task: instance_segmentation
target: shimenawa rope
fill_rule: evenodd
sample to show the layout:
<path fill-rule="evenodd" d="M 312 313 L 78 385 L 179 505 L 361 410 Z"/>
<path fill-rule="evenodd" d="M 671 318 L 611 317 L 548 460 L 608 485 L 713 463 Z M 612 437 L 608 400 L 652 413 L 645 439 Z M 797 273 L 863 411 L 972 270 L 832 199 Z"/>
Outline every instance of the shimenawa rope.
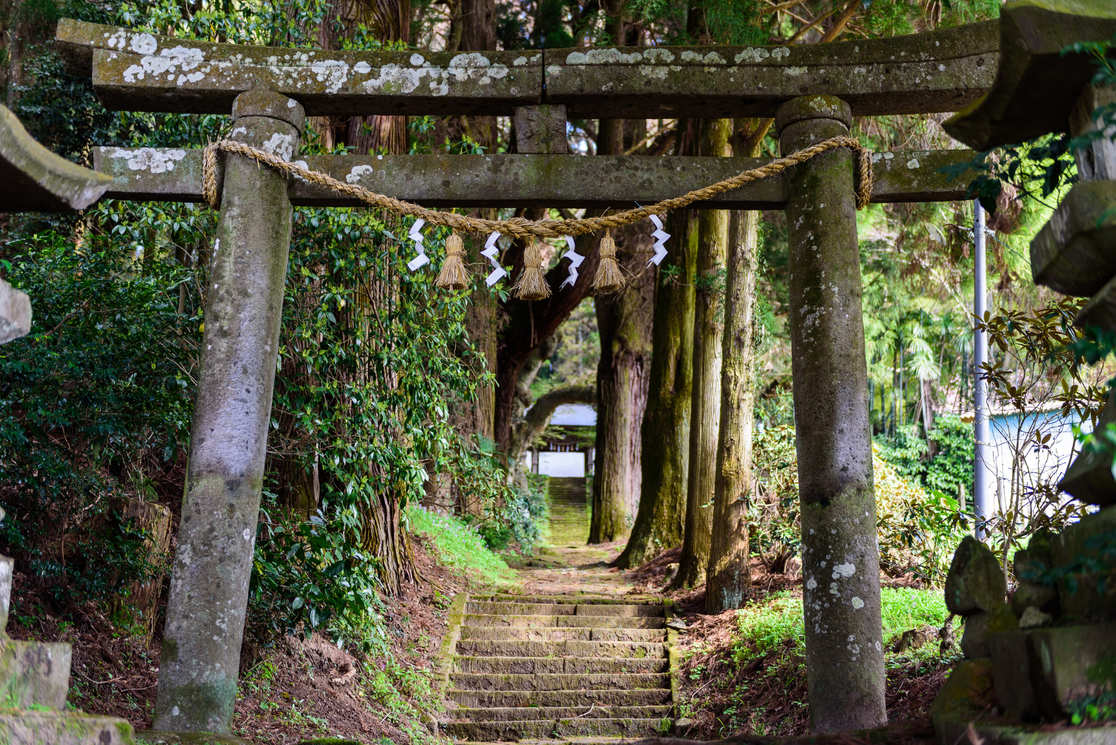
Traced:
<path fill-rule="evenodd" d="M 500 220 L 481 219 L 428 208 L 375 192 L 284 160 L 269 152 L 232 140 L 222 140 L 208 145 L 203 152 L 203 197 L 214 210 L 219 207 L 217 152 L 222 151 L 241 155 L 293 177 L 375 207 L 424 220 L 428 223 L 475 234 L 501 233 L 529 241 L 525 256 L 525 267 L 513 291 L 522 299 L 543 299 L 550 294 L 540 263 L 539 247 L 532 240 L 607 232 L 601 242 L 600 261 L 593 287 L 597 293 L 615 292 L 623 287 L 624 279 L 615 258 L 615 246 L 609 231 L 701 201 L 775 175 L 830 150 L 847 148 L 853 151 L 857 161 L 856 205 L 859 210 L 869 203 L 873 181 L 871 154 L 853 137 L 838 135 L 732 177 L 657 203 L 604 216 L 558 220 L 530 220 L 523 218 Z M 447 261 L 435 284 L 452 289 L 462 289 L 468 283 L 468 274 L 464 267 L 460 237 L 453 233 L 447 243 Z"/>
<path fill-rule="evenodd" d="M 653 215 L 661 216 L 669 211 L 686 207 L 695 202 L 707 200 L 750 183 L 776 175 L 791 167 L 833 149 L 847 148 L 853 151 L 857 159 L 856 206 L 862 209 L 870 199 L 873 178 L 870 152 L 851 136 L 839 136 L 828 139 L 729 178 L 656 203 L 603 216 L 586 218 L 530 220 L 523 218 L 500 220 L 483 219 L 427 208 L 373 191 L 294 164 L 266 151 L 232 140 L 221 140 L 205 147 L 203 165 L 203 197 L 214 210 L 220 206 L 217 185 L 217 152 L 222 151 L 242 155 L 291 176 L 373 206 L 407 216 L 425 219 L 427 223 L 476 234 L 486 234 L 496 231 L 519 239 L 573 236 L 595 233 L 634 223 Z"/>

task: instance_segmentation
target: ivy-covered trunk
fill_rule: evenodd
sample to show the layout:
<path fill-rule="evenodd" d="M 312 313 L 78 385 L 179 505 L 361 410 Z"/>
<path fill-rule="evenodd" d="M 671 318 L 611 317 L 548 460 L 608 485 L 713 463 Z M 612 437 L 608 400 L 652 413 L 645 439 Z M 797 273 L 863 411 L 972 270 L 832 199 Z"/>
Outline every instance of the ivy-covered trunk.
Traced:
<path fill-rule="evenodd" d="M 699 244 L 694 323 L 692 400 L 685 530 L 678 572 L 673 583 L 676 587 L 691 587 L 704 582 L 712 530 L 712 508 L 720 411 L 721 339 L 723 331 L 723 274 L 729 236 L 729 212 L 724 210 L 703 210 L 699 217 Z M 732 119 L 719 119 L 703 123 L 700 155 L 725 156 L 731 154 L 729 140 L 732 130 Z"/>

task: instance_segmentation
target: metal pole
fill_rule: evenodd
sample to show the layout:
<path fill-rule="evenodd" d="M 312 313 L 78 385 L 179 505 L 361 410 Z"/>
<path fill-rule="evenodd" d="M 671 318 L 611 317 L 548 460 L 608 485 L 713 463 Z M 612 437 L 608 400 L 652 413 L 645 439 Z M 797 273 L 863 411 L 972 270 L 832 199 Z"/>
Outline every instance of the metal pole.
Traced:
<path fill-rule="evenodd" d="M 988 359 L 988 333 L 974 326 L 974 427 L 975 447 L 974 470 L 974 488 L 975 534 L 978 539 L 986 535 L 986 524 L 991 511 L 990 498 L 991 473 L 988 448 L 990 441 L 987 401 L 987 384 L 981 374 L 983 365 Z M 985 214 L 979 200 L 974 200 L 974 316 L 983 319 L 986 309 L 986 279 Z"/>

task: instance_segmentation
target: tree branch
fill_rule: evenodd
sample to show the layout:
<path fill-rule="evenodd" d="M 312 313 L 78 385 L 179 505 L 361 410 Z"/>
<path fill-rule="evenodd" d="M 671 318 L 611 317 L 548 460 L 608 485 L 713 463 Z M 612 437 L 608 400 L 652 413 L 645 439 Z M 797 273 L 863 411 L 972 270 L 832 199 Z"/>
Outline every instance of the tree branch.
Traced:
<path fill-rule="evenodd" d="M 522 422 L 517 423 L 513 428 L 508 455 L 509 463 L 516 462 L 530 443 L 544 431 L 557 407 L 564 404 L 579 403 L 595 404 L 596 392 L 594 386 L 566 386 L 554 389 L 539 397 L 526 413 Z"/>

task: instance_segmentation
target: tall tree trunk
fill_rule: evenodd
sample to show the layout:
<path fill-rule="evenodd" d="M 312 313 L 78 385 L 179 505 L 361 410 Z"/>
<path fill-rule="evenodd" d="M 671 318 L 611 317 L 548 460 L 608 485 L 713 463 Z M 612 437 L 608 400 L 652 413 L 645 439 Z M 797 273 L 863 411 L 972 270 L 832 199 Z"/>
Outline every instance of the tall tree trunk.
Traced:
<path fill-rule="evenodd" d="M 755 394 L 753 333 L 758 240 L 759 211 L 734 212 L 731 219 L 725 290 L 722 356 L 720 424 L 718 435 L 710 557 L 706 579 L 706 611 L 712 613 L 740 607 L 750 584 L 748 511 L 753 492 L 752 445 Z M 738 120 L 734 148 L 736 154 L 757 157 L 772 120 Z"/>
<path fill-rule="evenodd" d="M 752 441 L 754 414 L 754 364 L 753 331 L 759 211 L 733 213 L 725 296 L 725 326 L 723 335 L 721 404 L 711 546 L 706 585 L 706 610 L 712 614 L 741 606 L 750 583 L 748 510 L 752 493 Z"/>
<path fill-rule="evenodd" d="M 654 272 L 644 271 L 618 295 L 595 298 L 595 305 L 601 349 L 597 377 L 596 465 L 594 475 L 589 543 L 611 542 L 620 538 L 628 531 L 638 503 L 641 480 L 641 426 L 647 401 L 652 347 L 651 340 L 655 287 Z M 637 271 L 645 263 L 652 240 L 645 224 L 636 224 L 613 233 L 627 266 Z"/>
<path fill-rule="evenodd" d="M 699 218 L 700 241 L 694 319 L 693 374 L 685 530 L 678 573 L 673 584 L 677 587 L 691 587 L 704 582 L 709 557 L 721 397 L 722 336 L 724 327 L 723 298 L 723 273 L 728 250 L 730 212 L 723 210 L 703 210 Z M 732 128 L 732 119 L 718 119 L 704 123 L 699 154 L 710 156 L 726 156 L 732 154 L 729 144 Z"/>
<path fill-rule="evenodd" d="M 636 567 L 662 549 L 680 545 L 683 537 L 686 486 L 688 473 L 693 344 L 694 284 L 697 253 L 697 217 L 693 211 L 679 210 L 669 214 L 667 231 L 672 234 L 671 249 L 658 276 L 658 290 L 654 309 L 652 357 L 648 398 L 642 430 L 641 464 L 642 480 L 639 508 L 628 544 L 615 563 L 624 568 Z M 693 139 L 682 136 L 680 142 Z"/>

